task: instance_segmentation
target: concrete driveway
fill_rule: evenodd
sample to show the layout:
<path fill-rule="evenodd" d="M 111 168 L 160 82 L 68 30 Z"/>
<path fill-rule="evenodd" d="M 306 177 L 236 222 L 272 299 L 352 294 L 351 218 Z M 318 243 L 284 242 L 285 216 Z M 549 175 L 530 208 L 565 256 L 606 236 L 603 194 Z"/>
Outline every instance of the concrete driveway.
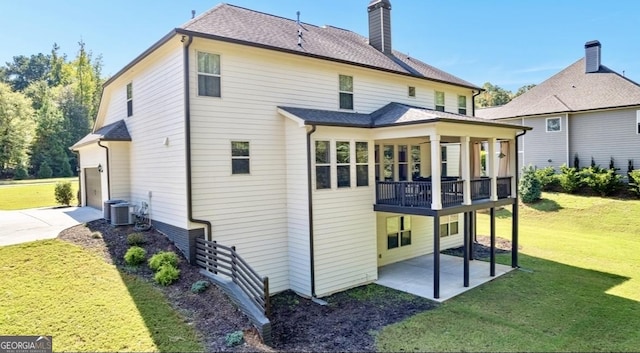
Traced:
<path fill-rule="evenodd" d="M 0 211 L 0 246 L 15 244 L 37 240 L 55 238 L 63 230 L 79 224 L 103 218 L 102 211 L 89 207 L 75 207 L 55 208 L 50 207 L 43 208 L 9 211 Z"/>

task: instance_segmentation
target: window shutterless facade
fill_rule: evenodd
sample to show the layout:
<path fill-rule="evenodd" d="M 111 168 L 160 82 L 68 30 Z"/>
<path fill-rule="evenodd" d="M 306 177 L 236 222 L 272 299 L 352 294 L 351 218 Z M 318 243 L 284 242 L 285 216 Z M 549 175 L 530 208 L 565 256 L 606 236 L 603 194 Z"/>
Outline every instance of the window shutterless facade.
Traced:
<path fill-rule="evenodd" d="M 128 83 L 126 87 L 127 105 L 127 117 L 131 117 L 133 114 L 133 98 L 132 83 Z"/>
<path fill-rule="evenodd" d="M 416 146 L 411 146 L 411 167 L 412 179 L 416 179 L 415 178 L 420 176 L 421 151 L 421 147 L 418 145 L 414 145 Z"/>
<path fill-rule="evenodd" d="M 546 118 L 545 121 L 546 128 L 546 132 L 560 132 L 561 130 L 561 118 L 559 117 L 554 117 L 552 118 Z"/>
<path fill-rule="evenodd" d="M 331 161 L 330 156 L 331 154 L 330 141 L 317 141 L 315 142 L 316 182 L 316 189 L 331 189 Z"/>
<path fill-rule="evenodd" d="M 363 186 L 369 186 L 369 180 L 368 167 L 369 159 L 368 142 L 355 142 L 356 150 L 356 184 L 358 187 Z"/>
<path fill-rule="evenodd" d="M 394 172 L 395 154 L 395 150 L 394 145 L 383 145 L 383 181 L 394 181 Z"/>
<path fill-rule="evenodd" d="M 414 98 L 412 97 L 416 97 L 416 88 L 413 86 L 409 86 L 408 89 L 408 96 Z"/>
<path fill-rule="evenodd" d="M 445 110 L 445 96 L 444 92 L 436 91 L 435 94 L 435 110 L 438 111 L 444 112 Z"/>
<path fill-rule="evenodd" d="M 640 110 L 639 110 L 637 111 L 636 112 L 636 133 L 640 135 Z"/>
<path fill-rule="evenodd" d="M 336 144 L 336 151 L 337 185 L 338 188 L 346 188 L 351 187 L 350 158 L 350 142 L 346 141 L 337 141 Z"/>
<path fill-rule="evenodd" d="M 232 174 L 250 174 L 250 143 L 247 141 L 231 141 L 231 150 L 232 170 Z"/>
<path fill-rule="evenodd" d="M 467 113 L 467 103 L 466 96 L 459 95 L 458 98 L 458 113 L 461 114 L 466 115 Z"/>
<path fill-rule="evenodd" d="M 445 237 L 459 234 L 459 219 L 458 215 L 451 215 L 447 216 L 442 216 L 440 219 L 440 237 Z"/>
<path fill-rule="evenodd" d="M 345 109 L 352 110 L 354 109 L 353 84 L 353 77 L 345 75 L 339 75 L 339 105 L 340 109 Z"/>
<path fill-rule="evenodd" d="M 221 64 L 220 55 L 202 52 L 198 52 L 197 55 L 198 83 L 198 96 L 221 97 Z"/>
<path fill-rule="evenodd" d="M 378 145 L 374 145 L 374 154 L 375 174 L 375 179 L 376 181 L 380 181 L 380 146 Z"/>
<path fill-rule="evenodd" d="M 411 245 L 411 216 L 395 216 L 393 217 L 389 217 L 386 219 L 387 239 L 387 249 L 392 249 L 400 247 L 405 246 Z"/>
<path fill-rule="evenodd" d="M 398 181 L 409 181 L 409 160 L 408 145 L 398 145 Z"/>

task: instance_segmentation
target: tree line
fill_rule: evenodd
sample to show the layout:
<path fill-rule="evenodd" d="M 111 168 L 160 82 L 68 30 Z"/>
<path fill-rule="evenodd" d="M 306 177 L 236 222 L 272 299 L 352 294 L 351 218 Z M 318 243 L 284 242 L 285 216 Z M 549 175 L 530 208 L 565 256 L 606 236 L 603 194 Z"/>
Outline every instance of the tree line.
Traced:
<path fill-rule="evenodd" d="M 536 86 L 535 84 L 531 84 L 520 87 L 515 93 L 504 89 L 497 85 L 494 85 L 487 81 L 482 87 L 485 90 L 479 94 L 475 99 L 476 107 L 481 108 L 498 106 L 506 104 L 512 100 Z"/>
<path fill-rule="evenodd" d="M 92 52 L 86 49 L 84 42 L 79 41 L 77 55 L 72 60 L 60 54 L 60 48 L 55 42 L 49 54 L 40 53 L 28 56 L 22 55 L 14 56 L 12 61 L 0 67 L 0 178 L 24 179 L 30 176 L 42 178 L 71 176 L 76 173 L 77 157 L 68 148 L 91 131 L 100 100 L 104 80 L 101 76 L 102 62 L 102 55 L 93 56 Z"/>

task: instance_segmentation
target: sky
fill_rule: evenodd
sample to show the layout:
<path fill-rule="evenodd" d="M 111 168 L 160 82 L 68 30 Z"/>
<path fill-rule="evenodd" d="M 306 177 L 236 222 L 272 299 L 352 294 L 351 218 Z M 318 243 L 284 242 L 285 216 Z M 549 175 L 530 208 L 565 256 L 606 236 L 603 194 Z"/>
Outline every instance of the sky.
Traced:
<path fill-rule="evenodd" d="M 611 0 L 606 2 L 591 0 L 438 0 L 392 0 L 392 45 L 398 50 L 479 86 L 487 81 L 511 91 L 528 84 L 538 84 L 584 56 L 584 43 L 598 39 L 602 45 L 602 64 L 640 83 L 640 0 Z M 219 1 L 189 0 L 0 0 L 0 32 L 2 36 L 0 47 L 0 66 L 12 60 L 13 56 L 49 53 L 54 43 L 71 58 L 76 56 L 81 39 L 94 56 L 102 55 L 104 76 L 111 76 L 174 28 L 179 27 L 191 18 L 191 11 L 195 9 L 197 15 L 217 5 Z M 301 11 L 301 21 L 315 25 L 330 25 L 350 30 L 368 37 L 367 6 L 370 0 L 226 0 L 231 4 L 295 20 L 297 11 Z"/>

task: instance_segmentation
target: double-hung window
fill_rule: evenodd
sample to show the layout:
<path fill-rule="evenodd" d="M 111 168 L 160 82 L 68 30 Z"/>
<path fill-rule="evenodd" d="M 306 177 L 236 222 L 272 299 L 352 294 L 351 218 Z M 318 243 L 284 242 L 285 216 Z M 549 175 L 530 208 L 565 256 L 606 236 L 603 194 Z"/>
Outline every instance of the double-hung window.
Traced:
<path fill-rule="evenodd" d="M 409 181 L 408 175 L 409 161 L 408 145 L 398 145 L 398 181 Z"/>
<path fill-rule="evenodd" d="M 250 174 L 250 145 L 248 141 L 231 141 L 232 174 Z"/>
<path fill-rule="evenodd" d="M 394 145 L 383 145 L 383 181 L 394 181 L 394 172 L 395 150 Z"/>
<path fill-rule="evenodd" d="M 126 87 L 127 109 L 127 117 L 131 117 L 133 114 L 133 100 L 132 83 L 128 83 Z"/>
<path fill-rule="evenodd" d="M 412 178 L 415 179 L 415 178 L 420 176 L 421 151 L 419 145 L 413 145 L 415 146 L 411 146 L 411 164 Z"/>
<path fill-rule="evenodd" d="M 221 97 L 221 68 L 220 55 L 201 52 L 197 52 L 198 86 L 198 96 Z"/>
<path fill-rule="evenodd" d="M 339 75 L 339 105 L 340 109 L 345 109 L 352 110 L 354 109 L 353 84 L 353 77 L 345 75 Z"/>
<path fill-rule="evenodd" d="M 408 96 L 414 98 L 416 97 L 416 88 L 413 86 L 409 86 L 408 89 Z"/>
<path fill-rule="evenodd" d="M 356 142 L 356 174 L 357 186 L 369 186 L 368 162 L 369 164 L 368 149 L 368 142 Z"/>
<path fill-rule="evenodd" d="M 445 110 L 445 96 L 444 92 L 436 91 L 435 94 L 435 110 L 438 111 L 444 112 Z"/>
<path fill-rule="evenodd" d="M 440 237 L 445 237 L 459 234 L 459 217 L 456 213 L 456 215 L 452 215 L 440 217 Z"/>
<path fill-rule="evenodd" d="M 337 141 L 336 144 L 336 153 L 337 175 L 337 188 L 346 188 L 351 187 L 350 157 L 350 142 L 346 141 Z"/>
<path fill-rule="evenodd" d="M 315 141 L 316 171 L 316 189 L 331 189 L 331 161 L 330 156 L 331 152 L 330 145 L 330 141 Z"/>
<path fill-rule="evenodd" d="M 467 113 L 467 101 L 466 96 L 459 95 L 458 98 L 458 113 L 461 114 L 466 115 Z"/>
<path fill-rule="evenodd" d="M 394 216 L 386 218 L 387 240 L 387 249 L 392 249 L 400 247 L 405 246 L 411 245 L 411 216 Z"/>
<path fill-rule="evenodd" d="M 637 111 L 636 112 L 636 131 L 640 136 L 640 110 L 639 110 Z"/>

